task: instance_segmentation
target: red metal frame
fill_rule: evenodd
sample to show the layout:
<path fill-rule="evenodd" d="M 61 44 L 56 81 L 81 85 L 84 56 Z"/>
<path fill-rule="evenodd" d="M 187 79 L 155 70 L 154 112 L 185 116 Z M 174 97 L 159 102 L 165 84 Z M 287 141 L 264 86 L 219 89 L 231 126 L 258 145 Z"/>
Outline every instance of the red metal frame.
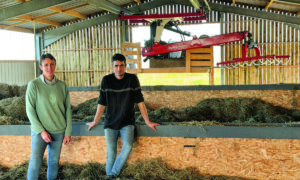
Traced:
<path fill-rule="evenodd" d="M 258 61 L 265 59 L 279 59 L 288 58 L 291 56 L 283 55 L 278 56 L 274 55 L 270 55 L 262 56 L 261 57 L 260 50 L 259 46 L 253 48 L 255 51 L 256 56 L 251 57 L 247 57 L 248 50 L 248 46 L 246 43 L 242 48 L 242 58 L 233 58 L 233 60 L 229 61 L 228 61 L 217 63 L 217 66 L 222 65 L 230 64 L 235 63 L 243 62 L 248 61 L 255 61 L 260 60 Z"/>
<path fill-rule="evenodd" d="M 248 45 L 246 44 L 245 43 L 242 47 L 242 58 L 247 58 L 248 50 Z M 255 47 L 253 48 L 255 51 L 256 56 L 261 56 L 260 51 L 259 43 L 258 45 L 257 43 L 258 47 Z"/>
<path fill-rule="evenodd" d="M 246 38 L 248 34 L 248 31 L 244 31 L 240 32 L 237 32 L 221 35 L 214 36 L 206 38 L 200 39 L 196 38 L 196 37 L 189 41 L 179 42 L 170 44 L 162 45 L 161 44 L 157 42 L 151 47 L 142 48 L 142 55 L 145 56 L 150 56 L 167 53 L 172 52 L 180 51 L 190 49 L 199 48 L 208 46 L 212 46 L 222 44 L 233 42 L 240 41 Z"/>
<path fill-rule="evenodd" d="M 232 42 L 240 41 L 247 38 L 248 34 L 248 31 L 244 31 L 240 32 L 237 32 L 205 38 L 201 39 L 196 37 L 189 41 L 180 42 L 162 45 L 158 42 L 154 42 L 153 46 L 151 47 L 142 48 L 142 56 L 151 56 L 173 52 L 191 49 L 217 45 L 224 44 Z M 183 13 L 161 14 L 139 15 L 124 15 L 124 13 L 120 14 L 118 20 L 129 20 L 129 23 L 149 23 L 148 19 L 159 19 L 168 18 L 183 17 L 184 21 L 205 20 L 206 18 L 202 9 L 201 11 L 194 13 Z M 252 44 L 250 48 L 255 50 L 256 56 L 252 57 L 247 57 L 248 49 L 248 45 L 249 44 L 245 43 L 242 48 L 242 58 L 236 58 L 231 61 L 228 61 L 217 63 L 218 66 L 233 63 L 248 61 L 252 61 L 265 59 L 284 58 L 289 58 L 289 56 L 279 56 L 273 55 L 261 56 L 260 51 L 259 44 L 255 44 L 255 46 Z"/>
<path fill-rule="evenodd" d="M 235 63 L 249 61 L 255 61 L 265 59 L 280 59 L 287 58 L 291 57 L 287 55 L 282 55 L 278 56 L 274 55 L 267 55 L 265 56 L 257 56 L 251 57 L 239 58 L 235 58 L 233 59 L 234 60 L 228 61 L 217 63 L 217 66 L 222 65 L 230 64 Z"/>

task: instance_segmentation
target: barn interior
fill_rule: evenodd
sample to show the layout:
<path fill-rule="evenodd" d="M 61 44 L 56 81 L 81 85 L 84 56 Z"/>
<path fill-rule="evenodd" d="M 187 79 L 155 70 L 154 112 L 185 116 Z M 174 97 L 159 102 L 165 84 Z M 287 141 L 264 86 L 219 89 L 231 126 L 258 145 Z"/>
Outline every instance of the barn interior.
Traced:
<path fill-rule="evenodd" d="M 91 162 L 104 164 L 106 151 L 105 141 L 102 123 L 93 131 L 88 131 L 85 123 L 91 121 L 95 115 L 101 80 L 104 76 L 112 72 L 111 58 L 114 53 L 123 53 L 127 59 L 127 72 L 136 74 L 140 81 L 149 117 L 160 125 L 157 132 L 153 132 L 146 126 L 138 111 L 136 115 L 137 123 L 137 139 L 134 145 L 133 152 L 128 161 L 128 171 L 130 165 L 145 166 L 147 162 L 155 165 L 162 163 L 169 169 L 180 172 L 169 177 L 164 176 L 156 169 L 157 173 L 150 174 L 139 169 L 140 174 L 135 176 L 125 170 L 121 179 L 201 179 L 209 178 L 238 179 L 297 179 L 300 175 L 299 133 L 300 109 L 300 2 L 296 0 L 258 0 L 254 1 L 238 0 L 106 0 L 0 0 L 0 29 L 34 34 L 35 60 L 0 60 L 0 150 L 0 176 L 7 178 L 7 173 L 15 166 L 24 166 L 30 155 L 30 125 L 25 110 L 25 95 L 27 83 L 41 74 L 39 67 L 40 56 L 45 53 L 52 53 L 57 60 L 55 75 L 59 79 L 65 81 L 69 88 L 73 113 L 73 140 L 70 146 L 63 147 L 61 165 L 72 164 L 78 166 Z M 94 175 L 91 179 L 102 179 L 103 172 L 87 169 Z M 187 169 L 192 170 L 192 175 L 184 177 L 180 176 Z M 76 174 L 83 179 L 89 177 Z M 21 175 L 15 179 L 25 178 Z"/>

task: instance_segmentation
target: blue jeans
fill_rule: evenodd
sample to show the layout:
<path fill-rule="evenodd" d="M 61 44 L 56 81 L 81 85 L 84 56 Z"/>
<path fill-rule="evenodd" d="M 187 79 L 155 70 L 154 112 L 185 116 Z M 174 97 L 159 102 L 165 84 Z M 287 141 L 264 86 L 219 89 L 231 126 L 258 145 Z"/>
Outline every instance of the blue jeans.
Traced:
<path fill-rule="evenodd" d="M 52 141 L 51 143 L 47 143 L 41 138 L 41 134 L 37 134 L 33 131 L 31 134 L 31 156 L 28 169 L 28 173 L 27 176 L 28 180 L 38 180 L 39 175 L 41 166 L 42 164 L 44 153 L 47 146 L 48 146 L 48 153 L 47 162 L 48 166 L 47 171 L 47 180 L 55 180 L 57 176 L 58 172 L 58 168 L 61 151 L 63 141 L 64 137 L 64 133 L 54 134 L 50 134 Z"/>
<path fill-rule="evenodd" d="M 107 148 L 106 172 L 107 175 L 111 175 L 118 176 L 123 166 L 127 160 L 133 146 L 134 134 L 134 126 L 132 125 L 128 125 L 119 130 L 115 130 L 107 128 L 105 130 L 104 129 Z M 117 148 L 117 143 L 119 135 L 119 133 L 122 139 L 123 143 L 123 144 L 121 152 L 117 158 L 116 160 Z"/>

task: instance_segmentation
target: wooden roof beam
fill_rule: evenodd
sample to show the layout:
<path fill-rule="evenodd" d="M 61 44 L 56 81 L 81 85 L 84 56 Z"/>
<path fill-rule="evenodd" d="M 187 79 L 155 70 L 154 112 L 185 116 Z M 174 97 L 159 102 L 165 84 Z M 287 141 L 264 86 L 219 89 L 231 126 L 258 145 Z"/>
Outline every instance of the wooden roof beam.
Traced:
<path fill-rule="evenodd" d="M 25 19 L 25 20 L 21 17 L 23 16 L 16 17 L 16 19 L 9 19 L 6 21 L 22 21 L 20 22 L 7 27 L 7 29 L 10 29 L 10 27 L 15 27 L 15 26 L 23 24 L 33 20 L 33 21 L 45 24 L 49 24 L 55 26 L 61 26 L 61 24 L 56 22 L 44 19 L 45 18 L 59 13 L 61 12 L 55 12 L 48 14 L 38 17 L 29 17 L 26 15 L 24 15 Z M 83 5 L 76 6 L 71 8 L 65 9 L 65 11 L 70 11 L 74 9 L 88 5 L 89 4 L 81 4 Z"/>
<path fill-rule="evenodd" d="M 65 14 L 72 16 L 77 17 L 81 19 L 86 19 L 87 17 L 87 16 L 78 12 L 72 10 L 85 6 L 89 5 L 86 3 L 84 4 L 70 8 L 66 9 L 64 9 L 58 6 L 52 7 L 47 9 L 60 13 Z"/>
<path fill-rule="evenodd" d="M 5 21 L 22 21 L 20 22 L 9 26 L 5 29 L 9 29 L 16 26 L 27 23 L 33 20 L 30 19 L 40 20 L 38 19 L 43 19 L 43 18 L 57 14 L 58 14 L 58 12 L 54 12 L 54 13 L 47 14 L 39 17 L 28 17 L 28 15 L 24 15 L 26 19 L 25 20 L 21 17 L 23 16 L 16 17 L 15 19 L 9 19 Z M 20 17 L 22 18 L 19 18 Z"/>
<path fill-rule="evenodd" d="M 6 21 L 21 21 L 21 22 L 8 26 L 5 27 L 5 29 L 11 29 L 15 27 L 16 26 L 27 23 L 32 21 L 33 22 L 37 22 L 45 24 L 48 24 L 54 26 L 61 26 L 61 24 L 57 22 L 45 19 L 44 18 L 60 13 L 59 11 L 57 12 L 55 12 L 38 17 L 34 17 L 26 15 L 17 17 L 14 19 L 9 19 Z M 81 5 L 66 9 L 64 9 L 61 11 L 68 12 L 72 11 L 74 9 L 78 9 L 76 8 L 82 7 L 87 5 L 89 4 L 83 4 Z M 75 13 L 71 13 L 74 15 L 74 14 L 77 16 L 84 17 L 86 16 L 81 16 Z M 62 9 L 61 7 L 60 11 Z"/>
<path fill-rule="evenodd" d="M 275 0 L 271 0 L 267 5 L 265 8 L 266 12 L 267 11 L 274 1 Z"/>
<path fill-rule="evenodd" d="M 31 13 L 45 8 L 48 8 L 53 6 L 57 6 L 64 3 L 72 1 L 73 0 L 31 0 L 31 1 L 24 3 L 20 3 L 20 4 L 9 7 L 2 9 L 0 9 L 0 22 L 5 20 L 10 19 L 23 15 Z"/>
<path fill-rule="evenodd" d="M 40 17 L 36 17 L 38 18 L 28 15 L 22 15 L 24 16 L 19 16 L 15 19 L 18 19 L 29 22 L 36 22 L 44 24 L 48 24 L 54 26 L 60 26 L 62 25 L 58 22 L 46 19 Z"/>

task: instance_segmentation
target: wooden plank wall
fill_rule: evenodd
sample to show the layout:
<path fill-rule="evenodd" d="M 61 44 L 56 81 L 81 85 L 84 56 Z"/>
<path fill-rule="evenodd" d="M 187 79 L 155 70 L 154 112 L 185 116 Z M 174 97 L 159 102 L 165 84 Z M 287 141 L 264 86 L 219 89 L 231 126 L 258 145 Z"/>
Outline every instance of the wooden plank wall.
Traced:
<path fill-rule="evenodd" d="M 186 71 L 187 73 L 191 72 L 195 73 L 199 72 L 204 73 L 209 73 L 209 79 L 210 85 L 214 85 L 214 71 L 213 46 L 208 46 L 210 47 L 207 47 L 192 49 L 186 51 Z"/>
<path fill-rule="evenodd" d="M 95 86 L 99 85 L 101 80 L 103 76 L 111 72 L 111 58 L 114 53 L 121 53 L 121 41 L 120 32 L 121 30 L 119 21 L 110 22 L 88 28 L 80 30 L 68 35 L 51 45 L 47 47 L 44 51 L 46 53 L 52 53 L 57 60 L 56 73 L 59 79 L 65 80 L 69 87 L 70 86 Z"/>
<path fill-rule="evenodd" d="M 178 169 L 189 168 L 194 168 L 200 174 L 232 176 L 248 179 L 253 179 L 262 180 L 269 179 L 292 180 L 299 179 L 300 173 L 300 140 L 284 139 L 257 139 L 235 138 L 194 138 L 172 137 L 138 137 L 134 143 L 132 151 L 126 163 L 129 164 L 137 162 L 150 160 L 156 158 L 160 158 L 167 163 L 170 168 Z M 105 164 L 106 158 L 106 145 L 104 136 L 73 136 L 71 142 L 68 146 L 63 145 L 60 161 L 60 164 L 86 164 L 90 162 Z M 8 136 L 2 135 L 0 138 L 0 165 L 7 167 L 11 167 L 20 164 L 30 159 L 30 136 Z M 123 143 L 119 140 L 118 154 L 119 154 Z"/>

